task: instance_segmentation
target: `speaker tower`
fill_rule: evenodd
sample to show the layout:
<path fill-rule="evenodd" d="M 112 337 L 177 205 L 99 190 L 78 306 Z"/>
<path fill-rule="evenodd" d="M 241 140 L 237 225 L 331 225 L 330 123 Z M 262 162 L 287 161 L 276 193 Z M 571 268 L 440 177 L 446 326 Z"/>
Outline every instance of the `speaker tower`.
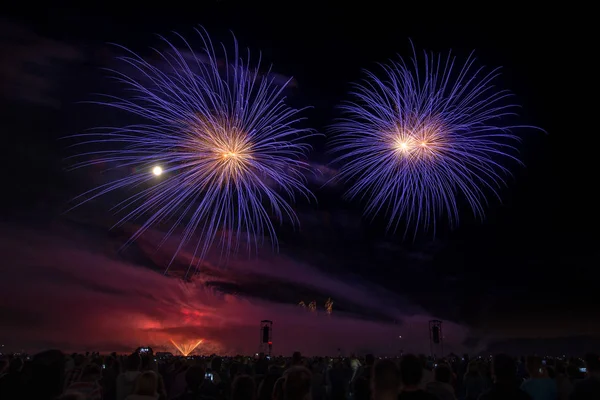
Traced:
<path fill-rule="evenodd" d="M 442 321 L 438 320 L 430 320 L 429 323 L 430 354 L 433 358 L 439 358 L 444 356 L 444 339 L 442 325 Z"/>
<path fill-rule="evenodd" d="M 272 351 L 272 328 L 273 322 L 269 320 L 262 320 L 260 324 L 260 333 L 259 352 L 270 356 Z"/>

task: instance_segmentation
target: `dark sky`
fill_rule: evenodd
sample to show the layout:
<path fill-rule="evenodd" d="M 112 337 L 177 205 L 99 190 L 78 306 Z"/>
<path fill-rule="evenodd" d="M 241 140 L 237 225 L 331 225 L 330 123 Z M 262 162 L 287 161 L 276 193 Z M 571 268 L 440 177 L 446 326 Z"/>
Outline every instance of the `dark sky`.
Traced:
<path fill-rule="evenodd" d="M 350 3 L 313 5 L 309 2 L 242 7 L 225 0 L 192 6 L 144 3 L 143 7 L 115 8 L 108 6 L 37 10 L 35 17 L 16 13 L 6 18 L 53 42 L 42 42 L 41 49 L 66 45 L 70 50 L 58 50 L 65 66 L 48 90 L 53 93 L 48 100 L 28 103 L 4 96 L 4 156 L 10 171 L 4 186 L 9 194 L 3 197 L 8 227 L 63 221 L 59 216 L 62 205 L 81 186 L 75 178 L 63 171 L 64 148 L 57 139 L 72 130 L 87 128 L 99 115 L 76 102 L 102 86 L 99 69 L 112 54 L 106 42 L 116 42 L 141 52 L 157 42 L 154 34 L 168 35 L 173 29 L 191 38 L 193 26 L 203 25 L 215 40 L 229 41 L 229 31 L 234 32 L 241 45 L 262 53 L 266 62 L 273 63 L 275 72 L 294 77 L 298 84 L 290 100 L 296 105 L 313 105 L 308 114 L 313 128 L 321 129 L 336 116 L 335 105 L 346 96 L 350 83 L 361 77 L 361 70 L 400 55 L 409 56 L 411 39 L 417 48 L 438 52 L 452 49 L 458 56 L 467 56 L 473 49 L 481 65 L 504 67 L 500 83 L 515 93 L 522 108 L 522 123 L 542 127 L 548 134 L 526 131 L 521 149 L 525 167 L 514 166 L 514 178 L 502 193 L 502 202 L 491 200 L 484 223 L 466 217 L 458 230 L 438 232 L 435 238 L 423 235 L 413 242 L 386 232 L 377 221 L 373 224 L 360 216 L 360 205 L 343 201 L 337 189 L 316 189 L 320 204 L 299 206 L 304 217 L 302 234 L 282 231 L 283 251 L 290 258 L 309 263 L 338 276 L 353 274 L 406 298 L 429 313 L 474 329 L 473 337 L 495 335 L 511 338 L 600 334 L 600 328 L 589 322 L 599 303 L 593 294 L 599 280 L 594 243 L 596 204 L 594 168 L 587 155 L 592 151 L 594 124 L 585 121 L 591 114 L 583 113 L 585 67 L 578 56 L 585 35 L 567 26 L 561 10 L 529 11 L 507 7 L 493 9 L 449 10 L 413 9 Z M 324 140 L 315 142 L 314 163 L 327 163 Z M 24 87 L 16 84 L 19 74 L 2 81 L 16 93 Z M 5 45 L 3 57 L 17 59 L 22 52 L 10 52 Z"/>

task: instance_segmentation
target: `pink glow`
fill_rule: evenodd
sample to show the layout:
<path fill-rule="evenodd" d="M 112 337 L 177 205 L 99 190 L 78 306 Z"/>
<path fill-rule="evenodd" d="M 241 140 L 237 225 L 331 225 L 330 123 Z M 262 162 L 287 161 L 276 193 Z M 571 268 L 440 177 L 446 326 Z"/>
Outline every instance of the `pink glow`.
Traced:
<path fill-rule="evenodd" d="M 56 347 L 67 350 L 129 351 L 141 345 L 152 345 L 157 350 L 173 350 L 170 341 L 203 341 L 198 350 L 202 353 L 253 353 L 258 349 L 260 319 L 274 320 L 273 341 L 274 354 L 289 354 L 296 350 L 309 354 L 337 354 L 337 347 L 345 353 L 371 351 L 380 354 L 398 354 L 400 350 L 428 353 L 427 321 L 432 318 L 415 307 L 406 305 L 406 310 L 395 309 L 393 304 L 403 304 L 397 296 L 377 287 L 361 285 L 329 276 L 312 267 L 281 256 L 270 255 L 244 262 L 234 260 L 227 269 L 219 271 L 221 280 L 235 282 L 249 272 L 262 275 L 272 280 L 293 282 L 299 286 L 321 289 L 334 299 L 344 299 L 385 311 L 393 319 L 404 321 L 401 325 L 365 321 L 335 312 L 328 318 L 324 311 L 316 314 L 306 313 L 294 304 L 283 304 L 219 293 L 204 287 L 201 280 L 188 284 L 143 267 L 120 261 L 104 249 L 112 246 L 81 237 L 79 233 L 63 228 L 45 232 L 18 230 L 0 226 L 0 250 L 6 257 L 0 268 L 0 297 L 2 318 L 13 323 L 0 332 L 0 340 L 14 350 Z M 468 333 L 464 327 L 446 322 L 445 329 L 447 351 L 462 351 L 460 344 Z"/>

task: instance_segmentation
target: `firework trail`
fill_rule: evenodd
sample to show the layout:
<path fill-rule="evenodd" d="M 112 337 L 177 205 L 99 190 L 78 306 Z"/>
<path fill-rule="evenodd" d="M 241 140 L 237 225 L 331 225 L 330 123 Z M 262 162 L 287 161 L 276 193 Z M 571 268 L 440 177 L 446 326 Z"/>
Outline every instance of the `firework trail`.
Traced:
<path fill-rule="evenodd" d="M 163 243 L 176 232 L 178 226 L 184 226 L 180 243 L 170 263 L 189 241 L 195 246 L 193 266 L 197 268 L 218 237 L 222 254 L 228 255 L 244 242 L 251 251 L 267 236 L 276 248 L 277 240 L 272 219 L 280 222 L 287 218 L 296 224 L 297 218 L 290 204 L 297 193 L 310 197 L 303 173 L 307 166 L 303 159 L 310 147 L 301 141 L 313 132 L 296 126 L 300 110 L 290 108 L 284 102 L 283 91 L 286 85 L 276 85 L 269 70 L 266 74 L 259 73 L 260 57 L 255 67 L 250 67 L 250 55 L 244 60 L 240 58 L 237 41 L 233 37 L 233 57 L 229 58 L 223 44 L 219 53 L 226 62 L 220 63 L 216 50 L 206 32 L 196 30 L 205 46 L 197 54 L 184 38 L 177 35 L 187 50 L 181 52 L 168 40 L 161 37 L 167 51 L 154 50 L 167 66 L 161 70 L 125 48 L 126 55 L 119 59 L 133 69 L 138 77 L 111 70 L 116 80 L 128 89 L 129 97 L 104 96 L 97 104 L 116 108 L 141 118 L 142 123 L 119 127 L 103 128 L 75 137 L 80 140 L 75 146 L 94 145 L 95 150 L 81 152 L 75 156 L 84 158 L 74 168 L 105 164 L 117 168 L 133 170 L 130 174 L 100 186 L 78 197 L 76 206 L 116 190 L 131 189 L 136 193 L 126 198 L 113 209 L 120 218 L 115 227 L 134 220 L 143 221 L 128 243 L 137 239 L 151 226 L 168 224 Z"/>
<path fill-rule="evenodd" d="M 436 220 L 445 214 L 451 227 L 459 221 L 459 198 L 464 198 L 476 216 L 483 218 L 487 192 L 498 195 L 497 189 L 505 184 L 504 178 L 510 173 L 503 163 L 514 159 L 515 145 L 519 139 L 512 131 L 518 128 L 532 128 L 505 124 L 505 117 L 514 116 L 516 105 L 510 102 L 511 93 L 497 90 L 493 84 L 499 73 L 497 69 L 488 72 L 474 66 L 475 60 L 471 54 L 462 65 L 452 56 L 425 54 L 421 65 L 413 48 L 414 57 L 408 63 L 402 60 L 382 66 L 381 77 L 367 71 L 365 80 L 353 88 L 353 101 L 341 105 L 343 117 L 333 125 L 332 149 L 341 165 L 338 178 L 350 185 L 346 194 L 349 199 L 357 197 L 366 201 L 365 214 L 373 216 L 383 211 L 389 219 L 387 228 L 395 231 L 403 218 L 407 228 L 411 226 L 436 229 Z"/>

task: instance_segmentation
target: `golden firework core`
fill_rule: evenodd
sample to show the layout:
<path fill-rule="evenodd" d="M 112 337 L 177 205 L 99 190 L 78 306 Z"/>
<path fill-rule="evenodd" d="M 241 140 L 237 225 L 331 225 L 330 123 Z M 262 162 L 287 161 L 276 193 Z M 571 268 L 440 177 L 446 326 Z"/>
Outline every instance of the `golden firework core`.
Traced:
<path fill-rule="evenodd" d="M 434 120 L 426 121 L 403 121 L 403 123 L 397 125 L 395 129 L 391 132 L 388 139 L 392 149 L 397 156 L 403 159 L 409 158 L 411 161 L 428 160 L 436 157 L 444 148 L 445 138 L 445 133 L 442 124 Z"/>
<path fill-rule="evenodd" d="M 253 144 L 250 136 L 246 130 L 229 121 L 211 120 L 199 117 L 190 127 L 189 140 L 185 150 L 191 153 L 197 154 L 198 162 L 204 166 L 206 171 L 210 171 L 211 177 L 220 184 L 234 183 L 247 174 L 250 168 L 254 154 Z"/>
<path fill-rule="evenodd" d="M 247 140 L 247 135 L 235 130 L 222 138 L 222 142 L 220 141 L 215 142 L 216 163 L 215 168 L 219 169 L 224 177 L 235 180 L 248 169 L 252 155 L 251 145 Z"/>

